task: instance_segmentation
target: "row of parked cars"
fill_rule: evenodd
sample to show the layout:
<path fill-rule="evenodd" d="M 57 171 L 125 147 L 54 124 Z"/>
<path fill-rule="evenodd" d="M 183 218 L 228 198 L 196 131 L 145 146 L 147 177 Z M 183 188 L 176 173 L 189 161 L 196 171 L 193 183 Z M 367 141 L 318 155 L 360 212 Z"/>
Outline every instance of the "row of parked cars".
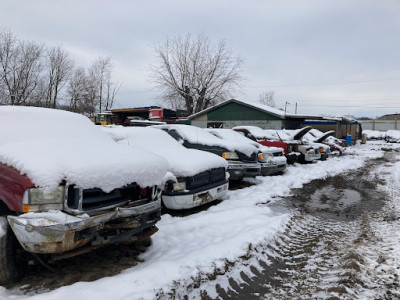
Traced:
<path fill-rule="evenodd" d="M 285 172 L 287 163 L 300 162 L 304 163 L 326 158 L 333 154 L 340 155 L 344 149 L 338 140 L 332 137 L 333 132 L 323 133 L 309 127 L 298 130 L 269 130 L 248 126 L 241 126 L 230 129 L 203 129 L 189 125 L 163 124 L 149 127 L 95 126 L 84 116 L 64 111 L 39 108 L 1 106 L 0 111 L 0 125 L 2 129 L 0 133 L 0 280 L 2 284 L 16 281 L 22 276 L 27 252 L 53 260 L 57 260 L 74 256 L 108 244 L 140 242 L 147 239 L 157 231 L 156 224 L 161 217 L 161 206 L 176 210 L 192 208 L 224 197 L 229 187 L 229 181 L 241 180 L 246 177 L 263 176 Z"/>

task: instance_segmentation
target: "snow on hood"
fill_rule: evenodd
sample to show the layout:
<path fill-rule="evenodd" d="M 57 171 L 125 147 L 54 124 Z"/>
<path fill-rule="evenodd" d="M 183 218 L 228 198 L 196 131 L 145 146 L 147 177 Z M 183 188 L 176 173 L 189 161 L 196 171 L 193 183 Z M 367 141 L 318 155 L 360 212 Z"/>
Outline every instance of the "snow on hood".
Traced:
<path fill-rule="evenodd" d="M 282 152 L 282 148 L 264 146 L 254 141 L 231 129 L 212 128 L 208 128 L 207 131 L 213 134 L 222 139 L 227 140 L 235 141 L 241 143 L 245 143 L 250 144 L 256 147 L 260 150 L 264 152 Z"/>
<path fill-rule="evenodd" d="M 136 149 L 115 143 L 112 139 L 93 124 L 87 117 L 78 114 L 60 110 L 31 107 L 0 106 L 0 137 L 0 162 L 13 167 L 25 175 L 37 186 L 49 191 L 55 188 L 64 180 L 71 184 L 75 184 L 82 188 L 100 188 L 106 192 L 133 182 L 143 187 L 161 184 L 168 167 L 167 161 L 160 156 L 141 149 Z"/>
<path fill-rule="evenodd" d="M 194 149 L 187 149 L 178 142 L 167 133 L 159 129 L 146 127 L 130 127 L 115 126 L 111 127 L 102 127 L 102 130 L 111 136 L 116 142 L 136 147 L 141 147 L 149 151 L 151 151 L 165 158 L 169 164 L 169 171 L 176 176 L 192 176 L 209 169 L 222 167 L 227 168 L 228 163 L 225 159 L 214 154 L 207 152 Z"/>
<path fill-rule="evenodd" d="M 159 126 L 154 126 L 152 127 L 163 129 L 173 129 L 177 131 L 182 137 L 190 143 L 195 144 L 207 145 L 212 146 L 217 146 L 225 148 L 231 151 L 238 151 L 243 153 L 249 156 L 254 153 L 258 152 L 256 147 L 252 145 L 248 144 L 244 144 L 233 141 L 223 140 L 217 137 L 203 129 L 198 127 L 187 125 L 161 125 Z"/>
<path fill-rule="evenodd" d="M 262 139 L 266 138 L 266 134 L 265 130 L 261 129 L 260 127 L 252 126 L 236 126 L 231 129 L 236 130 L 236 129 L 240 130 L 241 129 L 246 130 L 254 137 L 257 139 Z"/>
<path fill-rule="evenodd" d="M 400 131 L 398 130 L 388 130 L 386 133 L 386 137 L 397 139 L 400 139 Z"/>

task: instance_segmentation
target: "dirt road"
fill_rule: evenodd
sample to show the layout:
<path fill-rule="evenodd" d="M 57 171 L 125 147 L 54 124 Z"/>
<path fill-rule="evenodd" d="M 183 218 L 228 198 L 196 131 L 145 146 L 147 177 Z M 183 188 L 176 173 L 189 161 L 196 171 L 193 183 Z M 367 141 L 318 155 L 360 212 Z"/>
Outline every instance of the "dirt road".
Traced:
<path fill-rule="evenodd" d="M 214 274 L 201 274 L 189 284 L 177 284 L 174 290 L 159 293 L 159 299 L 175 298 L 180 299 L 200 298 L 205 299 L 400 299 L 400 258 L 396 246 L 400 240 L 400 193 L 394 191 L 399 187 L 389 187 L 385 179 L 385 171 L 400 157 L 398 152 L 389 149 L 382 158 L 372 159 L 361 169 L 321 180 L 315 180 L 301 188 L 293 191 L 293 196 L 276 205 L 277 209 L 288 209 L 294 211 L 294 216 L 283 233 L 269 245 L 250 245 L 247 255 L 234 262 L 227 262 L 225 268 L 216 268 Z"/>

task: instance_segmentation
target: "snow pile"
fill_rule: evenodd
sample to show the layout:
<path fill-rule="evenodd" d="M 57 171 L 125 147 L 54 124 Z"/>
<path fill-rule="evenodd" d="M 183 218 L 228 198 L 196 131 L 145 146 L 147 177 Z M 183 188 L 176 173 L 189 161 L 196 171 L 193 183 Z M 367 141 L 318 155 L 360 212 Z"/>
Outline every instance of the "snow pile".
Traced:
<path fill-rule="evenodd" d="M 131 146 L 135 148 L 140 147 L 153 152 L 165 158 L 169 164 L 169 171 L 173 173 L 176 176 L 191 176 L 210 169 L 222 167 L 227 168 L 227 161 L 221 157 L 211 153 L 194 149 L 188 149 L 184 147 L 167 133 L 161 130 L 155 128 L 141 127 L 129 127 L 115 126 L 113 127 L 102 127 L 102 130 L 111 136 L 115 141 Z"/>
<path fill-rule="evenodd" d="M 237 142 L 231 141 L 222 140 L 203 129 L 198 127 L 187 125 L 162 125 L 158 126 L 154 126 L 155 128 L 166 129 L 171 129 L 176 131 L 181 137 L 187 141 L 192 144 L 197 144 L 211 146 L 216 146 L 225 148 L 231 151 L 238 151 L 243 153 L 249 156 L 254 153 L 258 152 L 255 146 L 247 144 L 242 144 Z"/>
<path fill-rule="evenodd" d="M 27 176 L 34 184 L 47 190 L 55 189 L 63 180 L 83 188 L 101 188 L 106 192 L 136 181 L 141 187 L 161 184 L 169 164 L 162 158 L 147 151 L 117 144 L 97 127 L 87 118 L 81 115 L 65 111 L 32 107 L 19 107 L 1 106 L 0 111 L 0 128 L 8 128 L 0 131 L 0 162 L 13 167 Z"/>
<path fill-rule="evenodd" d="M 371 130 L 363 130 L 362 133 L 365 134 L 367 139 L 370 140 L 374 140 L 384 139 L 386 135 L 386 132 Z"/>
<path fill-rule="evenodd" d="M 396 141 L 400 141 L 400 131 L 398 130 L 388 130 L 386 133 L 386 138 L 389 140 Z"/>

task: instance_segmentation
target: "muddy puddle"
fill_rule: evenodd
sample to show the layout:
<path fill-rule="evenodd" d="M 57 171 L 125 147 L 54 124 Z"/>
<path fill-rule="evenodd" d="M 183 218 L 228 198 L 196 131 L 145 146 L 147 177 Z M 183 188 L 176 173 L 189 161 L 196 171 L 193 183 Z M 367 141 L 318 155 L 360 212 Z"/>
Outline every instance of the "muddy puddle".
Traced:
<path fill-rule="evenodd" d="M 296 208 L 305 213 L 326 218 L 341 220 L 353 220 L 361 216 L 364 212 L 373 211 L 377 211 L 381 209 L 385 203 L 385 194 L 376 190 L 376 187 L 380 180 L 370 180 L 362 174 L 367 174 L 369 166 L 353 174 L 343 175 L 339 175 L 323 179 L 314 180 L 300 189 L 295 189 L 292 191 L 293 195 L 286 200 L 288 205 Z"/>

